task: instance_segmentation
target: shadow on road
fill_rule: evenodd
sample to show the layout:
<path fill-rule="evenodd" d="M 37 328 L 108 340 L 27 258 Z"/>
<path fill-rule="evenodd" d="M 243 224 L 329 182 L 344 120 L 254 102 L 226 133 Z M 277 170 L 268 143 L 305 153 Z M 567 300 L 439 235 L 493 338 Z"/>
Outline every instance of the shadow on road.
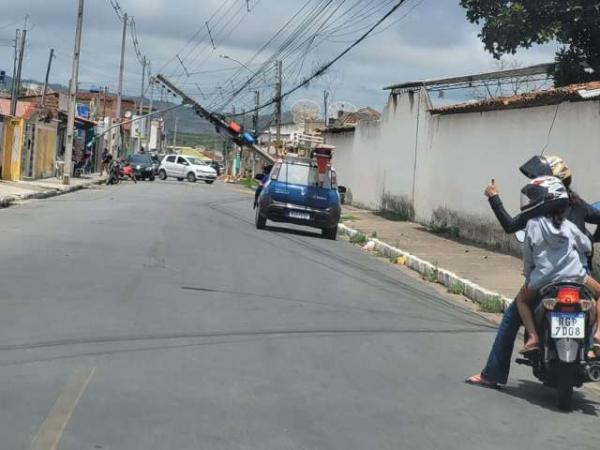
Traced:
<path fill-rule="evenodd" d="M 320 232 L 312 232 L 300 229 L 288 228 L 276 226 L 269 225 L 265 227 L 266 230 L 276 232 L 288 234 L 292 234 L 300 236 L 310 237 L 317 238 L 324 238 Z"/>
<path fill-rule="evenodd" d="M 513 397 L 525 400 L 534 405 L 556 412 L 564 412 L 557 408 L 557 399 L 556 389 L 544 386 L 540 383 L 521 379 L 518 386 L 507 386 L 500 391 Z M 598 407 L 599 403 L 586 397 L 586 393 L 576 389 L 573 395 L 573 411 L 580 411 L 586 415 L 598 416 Z"/>

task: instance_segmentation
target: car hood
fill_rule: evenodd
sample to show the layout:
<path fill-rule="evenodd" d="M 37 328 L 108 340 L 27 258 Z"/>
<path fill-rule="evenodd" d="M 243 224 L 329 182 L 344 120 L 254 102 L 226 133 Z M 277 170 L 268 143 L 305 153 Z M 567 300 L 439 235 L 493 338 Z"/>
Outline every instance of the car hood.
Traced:
<path fill-rule="evenodd" d="M 216 174 L 216 173 L 215 169 L 209 166 L 201 165 L 191 165 L 191 167 L 195 170 L 204 172 L 213 174 L 212 173 Z"/>

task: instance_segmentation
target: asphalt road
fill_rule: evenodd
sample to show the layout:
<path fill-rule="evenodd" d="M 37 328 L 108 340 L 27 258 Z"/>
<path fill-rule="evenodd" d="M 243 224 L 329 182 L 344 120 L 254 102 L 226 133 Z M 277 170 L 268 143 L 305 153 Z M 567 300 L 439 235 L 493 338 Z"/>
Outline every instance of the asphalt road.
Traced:
<path fill-rule="evenodd" d="M 85 450 L 89 449 L 160 450 L 207 449 L 305 450 L 428 449 L 529 449 L 598 448 L 598 399 L 586 392 L 577 395 L 574 412 L 567 414 L 555 410 L 553 392 L 537 383 L 524 367 L 513 370 L 510 385 L 502 392 L 464 385 L 463 378 L 481 368 L 494 335 L 494 327 L 399 269 L 366 254 L 346 242 L 325 240 L 312 231 L 293 231 L 293 227 L 255 230 L 250 196 L 227 186 L 158 181 L 101 188 L 0 210 L 0 449 Z"/>

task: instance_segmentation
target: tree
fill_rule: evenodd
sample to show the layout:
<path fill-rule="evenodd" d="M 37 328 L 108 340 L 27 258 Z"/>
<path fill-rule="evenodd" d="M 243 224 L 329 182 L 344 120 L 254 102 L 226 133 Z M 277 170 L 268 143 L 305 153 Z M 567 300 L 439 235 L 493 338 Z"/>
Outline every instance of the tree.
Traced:
<path fill-rule="evenodd" d="M 482 40 L 486 49 L 497 59 L 507 54 L 515 54 L 518 48 L 529 48 L 535 44 L 542 44 L 555 41 L 563 45 L 556 55 L 556 68 L 553 74 L 556 86 L 589 81 L 600 79 L 600 3 L 596 0 L 523 0 L 519 1 L 503 0 L 460 0 L 460 4 L 467 10 L 467 17 L 470 22 L 478 24 L 483 23 L 479 36 Z"/>

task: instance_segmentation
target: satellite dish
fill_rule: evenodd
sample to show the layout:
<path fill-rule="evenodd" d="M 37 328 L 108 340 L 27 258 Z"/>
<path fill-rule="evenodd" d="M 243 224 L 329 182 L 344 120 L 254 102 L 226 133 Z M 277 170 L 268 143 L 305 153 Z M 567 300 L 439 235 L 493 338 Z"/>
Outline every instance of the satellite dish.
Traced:
<path fill-rule="evenodd" d="M 350 102 L 339 101 L 331 104 L 329 108 L 329 117 L 332 117 L 336 119 L 341 115 L 345 113 L 357 112 L 358 108 Z"/>
<path fill-rule="evenodd" d="M 132 112 L 130 111 L 126 111 L 124 115 L 125 118 L 129 118 L 132 117 Z"/>
<path fill-rule="evenodd" d="M 294 103 L 291 109 L 292 114 L 294 123 L 301 125 L 305 124 L 306 122 L 315 121 L 319 120 L 321 112 L 320 105 L 316 102 L 312 100 L 307 99 L 303 99 Z"/>

